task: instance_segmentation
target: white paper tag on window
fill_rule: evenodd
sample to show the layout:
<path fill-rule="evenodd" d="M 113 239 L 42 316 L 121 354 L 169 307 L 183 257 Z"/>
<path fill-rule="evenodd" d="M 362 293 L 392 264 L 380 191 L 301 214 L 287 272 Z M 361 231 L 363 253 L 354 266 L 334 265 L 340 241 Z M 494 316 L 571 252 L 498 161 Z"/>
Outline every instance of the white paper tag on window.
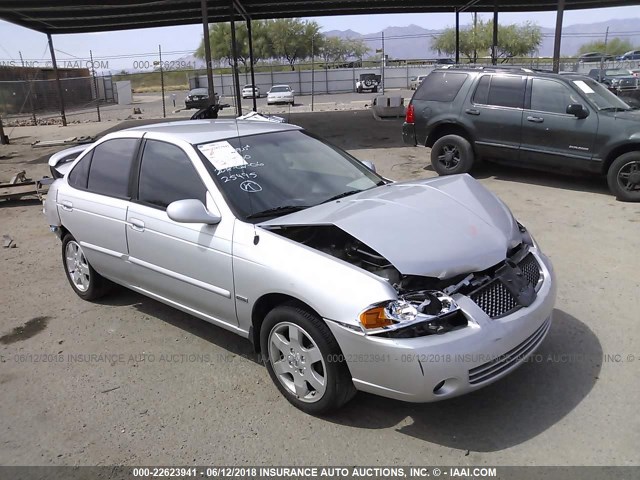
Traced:
<path fill-rule="evenodd" d="M 594 93 L 594 90 L 582 80 L 575 80 L 574 82 L 584 93 L 589 94 L 590 94 Z"/>
<path fill-rule="evenodd" d="M 206 157 L 217 170 L 224 170 L 230 168 L 247 164 L 243 156 L 239 154 L 233 146 L 228 141 L 222 141 L 197 146 L 202 154 Z"/>

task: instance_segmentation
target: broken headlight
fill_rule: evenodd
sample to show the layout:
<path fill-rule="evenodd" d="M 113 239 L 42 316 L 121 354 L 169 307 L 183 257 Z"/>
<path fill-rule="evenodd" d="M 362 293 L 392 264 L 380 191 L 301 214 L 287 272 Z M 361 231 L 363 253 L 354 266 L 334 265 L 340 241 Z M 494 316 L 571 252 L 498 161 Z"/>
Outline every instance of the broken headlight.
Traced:
<path fill-rule="evenodd" d="M 390 332 L 405 332 L 407 337 L 420 336 L 431 334 L 443 333 L 461 325 L 466 325 L 466 319 L 460 310 L 456 302 L 451 297 L 440 291 L 429 290 L 411 292 L 401 296 L 396 300 L 387 301 L 372 305 L 366 309 L 359 315 L 359 320 L 366 334 L 386 334 L 383 336 L 398 336 Z M 456 317 L 455 321 L 449 326 L 449 321 Z"/>

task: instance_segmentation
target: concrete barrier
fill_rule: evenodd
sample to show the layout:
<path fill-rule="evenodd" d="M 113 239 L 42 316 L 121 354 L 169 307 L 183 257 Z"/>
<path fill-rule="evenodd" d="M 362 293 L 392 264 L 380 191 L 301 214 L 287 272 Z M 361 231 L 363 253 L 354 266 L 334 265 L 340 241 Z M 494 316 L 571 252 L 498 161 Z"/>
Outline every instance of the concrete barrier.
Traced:
<path fill-rule="evenodd" d="M 393 117 L 403 117 L 405 114 L 404 98 L 397 96 L 388 96 L 383 95 L 374 97 L 372 108 L 374 117 L 386 118 Z"/>

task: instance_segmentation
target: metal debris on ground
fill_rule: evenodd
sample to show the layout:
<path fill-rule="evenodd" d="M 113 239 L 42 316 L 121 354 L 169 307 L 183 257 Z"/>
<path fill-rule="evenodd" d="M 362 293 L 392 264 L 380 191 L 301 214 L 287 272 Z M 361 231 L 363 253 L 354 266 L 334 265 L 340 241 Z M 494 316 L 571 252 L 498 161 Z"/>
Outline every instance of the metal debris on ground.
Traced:
<path fill-rule="evenodd" d="M 18 246 L 17 245 L 12 237 L 6 234 L 2 236 L 3 240 L 3 248 L 15 248 Z"/>
<path fill-rule="evenodd" d="M 27 178 L 25 170 L 23 170 L 14 175 L 9 183 L 0 183 L 0 200 L 17 200 L 27 196 L 36 196 L 41 202 L 43 199 L 43 195 L 48 191 L 49 185 L 49 177 L 45 177 L 39 180 L 34 180 Z"/>
<path fill-rule="evenodd" d="M 77 137 L 69 137 L 65 139 L 53 140 L 46 140 L 42 141 L 38 140 L 35 141 L 31 144 L 32 148 L 48 147 L 55 146 L 66 146 L 83 144 L 87 143 L 91 143 L 94 141 L 94 137 L 90 136 L 81 136 Z"/>

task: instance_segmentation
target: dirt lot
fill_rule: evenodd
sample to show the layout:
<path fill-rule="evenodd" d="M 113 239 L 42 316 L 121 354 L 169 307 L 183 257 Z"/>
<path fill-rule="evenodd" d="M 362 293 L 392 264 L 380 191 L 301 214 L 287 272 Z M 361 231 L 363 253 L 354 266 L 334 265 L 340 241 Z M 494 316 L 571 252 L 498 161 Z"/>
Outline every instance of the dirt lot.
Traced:
<path fill-rule="evenodd" d="M 61 267 L 59 240 L 49 233 L 38 202 L 0 203 L 0 234 L 11 234 L 19 247 L 0 250 L 0 452 L 1 465 L 234 464 L 359 465 L 639 465 L 640 419 L 636 411 L 640 391 L 640 343 L 638 307 L 640 277 L 640 205 L 620 203 L 610 196 L 602 179 L 560 176 L 489 165 L 475 173 L 482 183 L 500 196 L 533 234 L 556 266 L 559 286 L 554 325 L 539 351 L 541 360 L 528 363 L 500 382 L 467 396 L 435 404 L 413 405 L 361 393 L 341 411 L 324 419 L 308 416 L 290 406 L 278 393 L 246 340 L 137 294 L 120 290 L 98 303 L 86 303 L 73 294 Z M 434 176 L 426 167 L 428 150 L 402 146 L 398 122 L 375 122 L 367 111 L 292 115 L 290 119 L 348 149 L 359 158 L 374 161 L 382 174 L 398 180 Z M 14 145 L 0 147 L 0 179 L 5 180 L 22 168 L 33 178 L 48 173 L 43 156 L 52 152 L 28 147 L 33 138 L 97 133 L 106 125 L 85 124 L 71 128 L 45 127 L 12 131 Z"/>

